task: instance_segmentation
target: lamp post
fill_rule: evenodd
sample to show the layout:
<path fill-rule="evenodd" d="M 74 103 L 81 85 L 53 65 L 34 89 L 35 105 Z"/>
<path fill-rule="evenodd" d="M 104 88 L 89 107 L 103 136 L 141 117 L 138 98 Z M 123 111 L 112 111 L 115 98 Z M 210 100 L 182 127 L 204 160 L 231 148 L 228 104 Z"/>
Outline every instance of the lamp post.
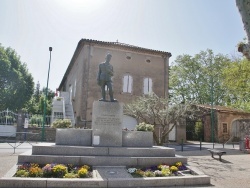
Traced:
<path fill-rule="evenodd" d="M 211 79 L 211 140 L 213 144 L 213 149 L 214 147 L 214 111 L 213 106 L 214 106 L 213 102 L 214 103 L 213 99 L 214 97 L 213 98 L 214 93 L 213 88 L 214 90 L 213 84 L 214 86 L 213 79 L 212 77 Z"/>
<path fill-rule="evenodd" d="M 211 79 L 210 77 L 211 81 L 211 140 L 213 144 L 213 149 L 214 147 L 214 108 L 213 110 L 214 104 L 214 83 L 213 76 L 212 72 L 213 74 L 212 66 L 212 62 L 210 62 L 211 70 Z"/>
<path fill-rule="evenodd" d="M 43 120 L 42 129 L 42 139 L 40 140 L 45 141 L 45 122 L 46 110 L 46 106 L 48 93 L 48 89 L 49 75 L 50 71 L 51 55 L 52 47 L 49 47 L 50 55 L 49 64 L 48 73 L 47 80 L 47 84 L 45 93 L 44 106 Z"/>

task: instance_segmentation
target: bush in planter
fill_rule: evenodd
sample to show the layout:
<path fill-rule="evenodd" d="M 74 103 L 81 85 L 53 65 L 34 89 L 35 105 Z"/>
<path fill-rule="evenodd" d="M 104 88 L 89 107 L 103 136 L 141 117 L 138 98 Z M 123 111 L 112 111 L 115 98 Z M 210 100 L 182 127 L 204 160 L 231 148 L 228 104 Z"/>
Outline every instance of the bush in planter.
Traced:
<path fill-rule="evenodd" d="M 54 121 L 52 125 L 53 128 L 68 128 L 72 127 L 71 122 L 71 120 L 69 119 L 58 119 Z"/>
<path fill-rule="evenodd" d="M 26 170 L 18 170 L 15 175 L 15 177 L 29 177 L 29 172 Z"/>
<path fill-rule="evenodd" d="M 151 132 L 154 131 L 154 125 L 148 124 L 144 123 L 146 122 L 141 122 L 143 123 L 138 123 L 140 124 L 136 125 L 135 130 L 138 131 L 147 131 Z"/>
<path fill-rule="evenodd" d="M 41 115 L 33 115 L 29 120 L 29 124 L 32 126 L 39 127 L 37 126 L 42 125 L 43 120 L 43 116 Z"/>
<path fill-rule="evenodd" d="M 55 165 L 52 169 L 53 177 L 59 178 L 63 178 L 65 175 L 66 174 L 68 173 L 67 168 L 66 166 L 62 164 L 57 164 L 59 165 Z"/>

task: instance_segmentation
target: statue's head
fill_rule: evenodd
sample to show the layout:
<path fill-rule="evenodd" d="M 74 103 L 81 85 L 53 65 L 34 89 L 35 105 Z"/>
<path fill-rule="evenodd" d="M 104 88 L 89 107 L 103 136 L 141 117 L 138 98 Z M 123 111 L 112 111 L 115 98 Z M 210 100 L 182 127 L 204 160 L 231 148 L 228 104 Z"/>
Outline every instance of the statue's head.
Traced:
<path fill-rule="evenodd" d="M 112 56 L 110 53 L 107 53 L 106 57 L 106 61 L 110 62 L 109 61 L 111 60 Z"/>

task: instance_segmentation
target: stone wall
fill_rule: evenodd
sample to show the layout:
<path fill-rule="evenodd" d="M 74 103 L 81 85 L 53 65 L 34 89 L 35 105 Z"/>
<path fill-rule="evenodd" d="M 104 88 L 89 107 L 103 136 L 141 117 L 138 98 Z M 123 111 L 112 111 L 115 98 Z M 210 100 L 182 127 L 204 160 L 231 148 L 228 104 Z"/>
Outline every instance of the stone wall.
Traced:
<path fill-rule="evenodd" d="M 101 97 L 101 93 L 100 88 L 97 84 L 97 78 L 98 66 L 100 63 L 105 61 L 105 57 L 108 51 L 112 54 L 111 64 L 113 65 L 114 71 L 113 83 L 114 87 L 114 97 L 120 102 L 126 103 L 130 102 L 138 96 L 143 96 L 143 80 L 147 77 L 152 78 L 153 92 L 162 97 L 169 92 L 167 91 L 168 85 L 168 57 L 164 58 L 159 54 L 139 52 L 135 50 L 125 50 L 116 48 L 100 46 L 96 44 L 84 44 L 82 47 L 77 49 L 72 59 L 70 71 L 67 72 L 67 76 L 63 83 L 64 83 L 63 91 L 69 91 L 70 86 L 72 89 L 72 102 L 76 118 L 81 121 L 91 121 L 92 117 L 92 106 L 93 102 Z M 133 79 L 132 93 L 123 93 L 123 77 L 127 74 L 131 75 Z M 166 91 L 163 91 L 165 87 Z M 127 58 L 129 55 L 130 59 Z"/>
<path fill-rule="evenodd" d="M 18 126 L 17 128 L 17 132 L 22 132 L 22 133 L 23 134 L 17 133 L 16 141 L 17 140 L 18 140 L 22 141 L 26 139 L 26 140 L 31 141 L 41 141 L 42 129 L 43 128 L 28 128 L 26 129 L 22 127 Z M 47 128 L 47 127 L 44 129 L 45 133 L 45 141 L 48 142 L 55 142 L 56 133 L 56 129 L 54 128 Z M 33 133 L 38 133 L 36 134 L 26 134 L 26 137 L 25 134 L 23 132 Z"/>
<path fill-rule="evenodd" d="M 235 120 L 246 119 L 250 119 L 250 114 L 246 113 L 233 112 L 229 112 L 225 111 L 225 112 L 216 111 L 215 114 L 215 120 L 214 129 L 215 127 L 214 134 L 214 141 L 222 143 L 223 142 L 227 142 L 233 135 L 232 129 L 233 123 Z M 203 118 L 204 128 L 204 141 L 209 142 L 211 141 L 211 117 L 212 116 L 208 115 L 207 116 Z M 223 130 L 223 124 L 227 124 L 227 131 L 224 130 L 224 133 Z"/>

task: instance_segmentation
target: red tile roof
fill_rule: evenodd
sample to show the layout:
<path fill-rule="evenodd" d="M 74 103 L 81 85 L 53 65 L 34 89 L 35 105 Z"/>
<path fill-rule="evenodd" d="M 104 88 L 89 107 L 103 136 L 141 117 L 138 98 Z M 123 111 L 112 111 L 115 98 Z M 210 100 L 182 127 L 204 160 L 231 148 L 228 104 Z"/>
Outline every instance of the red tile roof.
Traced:
<path fill-rule="evenodd" d="M 156 55 L 160 55 L 163 57 L 170 57 L 173 55 L 169 52 L 166 52 L 162 51 L 154 50 L 140 47 L 127 44 L 123 43 L 115 42 L 108 42 L 95 40 L 89 39 L 81 39 L 78 43 L 77 47 L 75 51 L 68 67 L 60 84 L 59 89 L 60 90 L 63 86 L 63 84 L 67 77 L 74 63 L 74 62 L 81 50 L 81 47 L 85 45 L 83 44 L 99 45 L 97 46 L 112 47 L 117 49 L 130 50 L 135 52 L 139 52 L 146 53 Z"/>
<path fill-rule="evenodd" d="M 173 55 L 169 52 L 159 51 L 157 50 L 149 49 L 136 46 L 128 44 L 117 42 L 108 42 L 95 40 L 89 39 L 81 39 L 78 44 L 78 45 L 82 43 L 87 43 L 96 44 L 102 46 L 111 47 L 115 47 L 121 49 L 137 51 L 146 52 L 151 54 L 164 55 L 168 57 L 170 57 Z"/>
<path fill-rule="evenodd" d="M 202 108 L 210 109 L 213 109 L 217 111 L 221 112 L 225 112 L 238 113 L 249 113 L 250 115 L 250 112 L 247 112 L 240 109 L 235 109 L 231 107 L 222 106 L 214 105 L 213 108 L 212 107 L 211 105 L 195 105 Z"/>

